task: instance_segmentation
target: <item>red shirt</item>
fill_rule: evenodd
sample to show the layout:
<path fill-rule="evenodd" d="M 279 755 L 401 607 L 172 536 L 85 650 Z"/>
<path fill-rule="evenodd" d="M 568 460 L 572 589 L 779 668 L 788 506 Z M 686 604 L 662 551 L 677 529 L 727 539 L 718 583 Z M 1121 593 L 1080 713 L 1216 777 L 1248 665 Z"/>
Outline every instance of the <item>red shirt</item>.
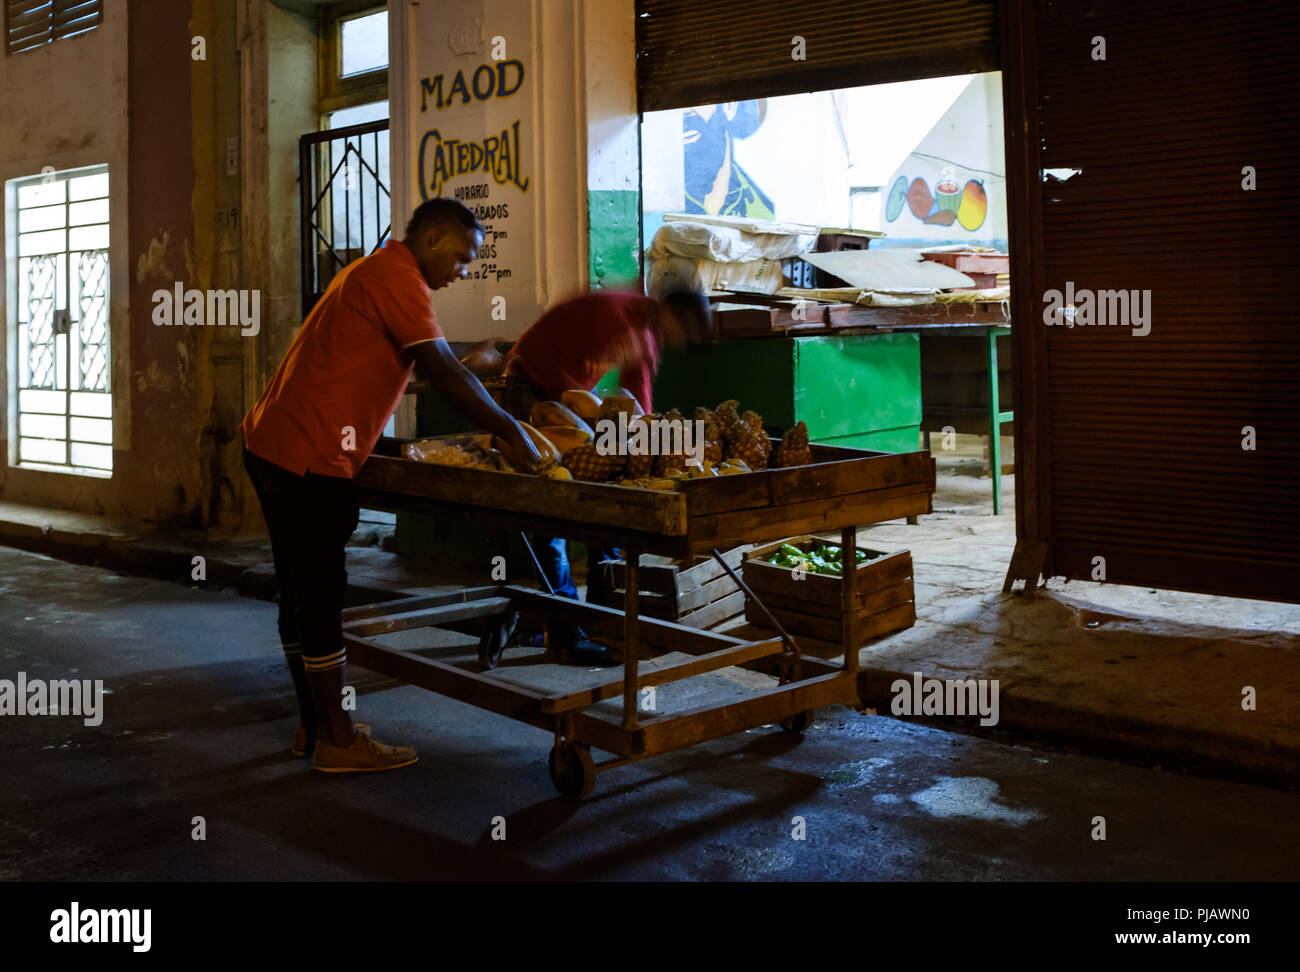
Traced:
<path fill-rule="evenodd" d="M 443 337 L 431 306 L 431 293 L 410 250 L 399 241 L 389 240 L 381 251 L 355 261 L 337 274 L 312 310 L 258 402 L 240 424 L 249 451 L 296 474 L 315 473 L 351 479 L 364 464 L 405 391 L 414 365 L 400 353 L 408 347 Z"/>
<path fill-rule="evenodd" d="M 651 384 L 659 363 L 660 347 L 650 323 L 656 302 L 637 293 L 596 290 L 552 307 L 519 338 L 510 353 L 511 373 L 522 373 L 556 401 L 566 389 L 590 390 L 613 367 L 619 367 L 621 385 L 630 392 L 648 414 L 651 410 Z"/>

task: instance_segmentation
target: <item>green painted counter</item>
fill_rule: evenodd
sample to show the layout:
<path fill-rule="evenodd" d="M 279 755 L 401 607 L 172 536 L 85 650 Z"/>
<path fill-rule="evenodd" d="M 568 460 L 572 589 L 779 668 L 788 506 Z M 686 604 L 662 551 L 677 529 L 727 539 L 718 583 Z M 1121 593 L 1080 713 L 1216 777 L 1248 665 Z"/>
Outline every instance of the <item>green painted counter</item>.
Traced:
<path fill-rule="evenodd" d="M 654 385 L 654 402 L 657 412 L 677 407 L 689 416 L 696 405 L 714 406 L 731 397 L 761 414 L 768 429 L 778 433 L 804 420 L 813 441 L 878 451 L 909 452 L 918 450 L 922 412 L 919 339 L 913 332 L 864 335 L 754 338 L 725 340 L 714 344 L 694 344 L 666 352 Z"/>

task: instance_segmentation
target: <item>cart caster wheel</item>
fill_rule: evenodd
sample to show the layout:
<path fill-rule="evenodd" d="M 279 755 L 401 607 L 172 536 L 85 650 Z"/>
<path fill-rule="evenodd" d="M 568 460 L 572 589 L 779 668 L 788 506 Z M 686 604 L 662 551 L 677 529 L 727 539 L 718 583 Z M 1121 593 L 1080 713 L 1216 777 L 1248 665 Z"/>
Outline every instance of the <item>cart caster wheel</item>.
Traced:
<path fill-rule="evenodd" d="M 815 717 L 815 710 L 805 710 L 780 721 L 779 724 L 785 731 L 795 733 L 802 733 L 812 725 Z"/>
<path fill-rule="evenodd" d="M 596 776 L 595 765 L 588 746 L 570 742 L 566 742 L 556 746 L 551 750 L 548 763 L 551 778 L 558 791 L 564 796 L 580 798 L 588 795 L 593 789 Z"/>
<path fill-rule="evenodd" d="M 492 669 L 498 666 L 508 644 L 512 641 L 519 618 L 517 612 L 505 616 L 499 620 L 491 622 L 480 640 L 478 656 L 480 662 L 486 669 Z"/>

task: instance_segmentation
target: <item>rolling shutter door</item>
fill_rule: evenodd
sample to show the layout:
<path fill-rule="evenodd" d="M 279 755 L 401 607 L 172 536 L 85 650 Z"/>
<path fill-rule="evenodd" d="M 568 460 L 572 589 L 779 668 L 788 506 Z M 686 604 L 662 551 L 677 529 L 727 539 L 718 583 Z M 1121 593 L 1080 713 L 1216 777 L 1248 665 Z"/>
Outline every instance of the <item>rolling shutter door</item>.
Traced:
<path fill-rule="evenodd" d="M 1101 556 L 1108 582 L 1288 601 L 1300 601 L 1300 336 L 1297 332 L 1295 236 L 1300 229 L 1300 190 L 1294 176 L 1300 81 L 1293 64 L 1298 10 L 1294 4 L 1099 0 L 1017 4 L 1030 135 L 1021 148 L 1026 168 L 1082 170 L 1062 183 L 1030 177 L 1029 225 L 1037 208 L 1042 244 L 1012 271 L 1030 269 L 1031 286 L 1017 297 L 1018 353 L 1037 373 L 1027 378 L 1038 422 L 1027 447 L 1038 451 L 1026 509 L 1019 510 L 1021 538 L 1046 542 L 1044 574 L 1089 578 Z M 1077 291 L 1121 290 L 1150 292 L 1150 334 L 1139 337 L 1126 326 L 1043 326 L 1044 292 L 1071 283 Z M 1105 39 L 1106 60 L 1092 59 L 1096 37 Z M 1257 188 L 1243 189 L 1245 166 L 1253 167 Z M 1243 449 L 1248 427 L 1254 430 L 1254 450 Z"/>
<path fill-rule="evenodd" d="M 998 70 L 996 4 L 991 0 L 879 0 L 833 0 L 795 5 L 783 0 L 637 0 L 637 84 L 642 112 L 922 78 Z M 795 36 L 804 38 L 806 59 L 793 60 Z"/>

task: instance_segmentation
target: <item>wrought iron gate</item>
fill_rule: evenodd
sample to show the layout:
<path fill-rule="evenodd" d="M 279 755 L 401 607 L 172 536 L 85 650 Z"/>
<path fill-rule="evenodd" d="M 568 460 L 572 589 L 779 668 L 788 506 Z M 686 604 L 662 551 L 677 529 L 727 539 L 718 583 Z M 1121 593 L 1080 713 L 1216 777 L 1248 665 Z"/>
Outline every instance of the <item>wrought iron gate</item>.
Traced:
<path fill-rule="evenodd" d="M 383 245 L 392 231 L 388 180 L 389 120 L 381 120 L 343 128 L 310 133 L 300 138 L 300 261 L 302 312 L 305 318 L 338 271 L 357 258 L 373 252 Z"/>

